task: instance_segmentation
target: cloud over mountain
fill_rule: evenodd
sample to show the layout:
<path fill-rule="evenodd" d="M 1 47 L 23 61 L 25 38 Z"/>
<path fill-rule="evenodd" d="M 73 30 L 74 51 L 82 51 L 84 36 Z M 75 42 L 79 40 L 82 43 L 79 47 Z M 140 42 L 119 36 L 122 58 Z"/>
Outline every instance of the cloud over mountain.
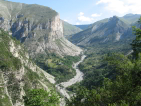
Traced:
<path fill-rule="evenodd" d="M 107 10 L 111 11 L 112 12 L 116 12 L 122 14 L 128 13 L 128 12 L 136 14 L 141 14 L 141 10 L 140 12 L 141 8 L 141 1 L 139 0 L 100 0 L 95 4 L 97 5 L 104 4 L 104 8 Z"/>

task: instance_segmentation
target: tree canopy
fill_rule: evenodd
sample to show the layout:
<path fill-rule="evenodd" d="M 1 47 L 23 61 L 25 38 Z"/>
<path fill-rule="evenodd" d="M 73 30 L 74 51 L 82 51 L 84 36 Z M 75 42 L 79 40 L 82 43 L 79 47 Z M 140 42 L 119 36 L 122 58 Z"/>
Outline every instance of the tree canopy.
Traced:
<path fill-rule="evenodd" d="M 77 90 L 75 95 L 71 98 L 71 100 L 67 102 L 67 106 L 141 106 L 141 29 L 139 28 L 133 27 L 134 32 L 136 36 L 135 40 L 133 40 L 132 45 L 131 43 L 133 50 L 133 57 L 135 58 L 131 58 L 122 54 L 115 54 L 107 55 L 105 59 L 106 63 L 106 68 L 103 70 L 107 71 L 112 72 L 115 78 L 104 78 L 102 86 L 98 86 L 94 88 L 96 89 L 90 89 L 83 87 Z M 139 23 L 141 24 L 141 19 L 140 17 Z"/>
<path fill-rule="evenodd" d="M 59 99 L 56 94 L 52 91 L 50 91 L 48 92 L 42 89 L 31 89 L 33 90 L 29 90 L 26 96 L 23 97 L 25 105 L 26 106 L 58 106 L 59 100 Z"/>

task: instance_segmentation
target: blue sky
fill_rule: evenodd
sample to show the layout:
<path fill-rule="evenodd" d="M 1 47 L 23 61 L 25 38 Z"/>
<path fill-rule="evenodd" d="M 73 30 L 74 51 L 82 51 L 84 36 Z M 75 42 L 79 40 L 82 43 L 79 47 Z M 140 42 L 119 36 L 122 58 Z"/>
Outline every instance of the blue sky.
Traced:
<path fill-rule="evenodd" d="M 60 14 L 60 18 L 72 24 L 88 24 L 93 23 L 96 21 L 106 18 L 112 17 L 113 15 L 122 16 L 129 13 L 137 14 L 141 14 L 141 0 L 7 0 L 10 1 L 23 3 L 32 4 L 37 4 L 46 6 L 50 7 L 55 10 Z"/>

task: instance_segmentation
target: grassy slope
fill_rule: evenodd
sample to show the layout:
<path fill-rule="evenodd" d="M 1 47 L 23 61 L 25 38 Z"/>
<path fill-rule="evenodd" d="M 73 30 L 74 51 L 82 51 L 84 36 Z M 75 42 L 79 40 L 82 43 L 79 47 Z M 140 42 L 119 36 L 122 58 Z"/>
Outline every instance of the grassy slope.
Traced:
<path fill-rule="evenodd" d="M 112 17 L 114 18 L 106 19 L 102 20 L 94 23 L 91 27 L 83 31 L 72 36 L 69 40 L 76 44 L 78 44 L 82 46 L 93 46 L 97 44 L 98 42 L 98 44 L 103 43 L 103 44 L 111 42 L 115 43 L 114 42 L 116 38 L 116 35 L 118 32 L 123 33 L 127 30 L 130 26 L 121 20 L 117 17 Z M 107 39 L 109 41 L 104 41 Z"/>
<path fill-rule="evenodd" d="M 1 14 L 5 17 L 3 18 L 10 19 L 15 19 L 16 15 L 18 16 L 19 15 L 23 15 L 22 19 L 23 18 L 24 19 L 25 17 L 30 19 L 34 19 L 44 22 L 44 21 L 48 21 L 48 19 L 50 19 L 58 14 L 57 13 L 57 12 L 48 7 L 37 5 L 35 4 L 29 5 L 21 3 L 10 2 L 8 1 L 1 0 L 0 3 L 2 5 L 4 5 L 0 7 L 0 9 L 4 11 L 3 13 L 1 10 L 0 14 Z M 10 16 L 11 14 L 11 18 Z M 20 14 L 17 14 L 18 13 Z"/>
<path fill-rule="evenodd" d="M 64 30 L 64 36 L 67 36 L 78 33 L 78 32 L 83 31 L 81 29 L 68 23 L 64 21 L 63 20 Z"/>
<path fill-rule="evenodd" d="M 84 30 L 90 27 L 91 25 L 92 24 L 89 24 L 85 25 L 74 25 L 77 27 L 83 30 Z"/>

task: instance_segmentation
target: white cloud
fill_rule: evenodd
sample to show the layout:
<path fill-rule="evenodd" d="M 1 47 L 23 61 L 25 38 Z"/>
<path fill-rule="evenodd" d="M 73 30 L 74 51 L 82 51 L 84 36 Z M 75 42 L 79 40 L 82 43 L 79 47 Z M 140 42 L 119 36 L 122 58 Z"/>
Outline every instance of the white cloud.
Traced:
<path fill-rule="evenodd" d="M 102 14 L 103 13 L 99 14 L 96 13 L 91 15 L 93 17 L 100 17 Z"/>
<path fill-rule="evenodd" d="M 83 16 L 84 14 L 85 13 L 81 12 L 77 15 L 79 16 Z"/>
<path fill-rule="evenodd" d="M 91 22 L 95 19 L 89 17 L 83 16 L 79 16 L 78 19 L 80 21 L 85 22 L 83 21 Z"/>
<path fill-rule="evenodd" d="M 78 20 L 82 22 L 92 22 L 94 19 L 86 16 L 85 17 L 83 12 L 80 12 L 78 15 Z"/>
<path fill-rule="evenodd" d="M 76 25 L 80 25 L 80 23 L 78 22 L 76 22 Z"/>
<path fill-rule="evenodd" d="M 116 12 L 121 14 L 130 13 L 128 12 L 136 14 L 141 14 L 141 10 L 140 12 L 141 8 L 141 0 L 100 0 L 96 3 L 97 5 L 102 4 L 106 4 L 105 9 L 106 9 L 112 12 Z"/>
<path fill-rule="evenodd" d="M 64 21 L 68 22 L 67 18 L 66 20 L 65 18 Z"/>

